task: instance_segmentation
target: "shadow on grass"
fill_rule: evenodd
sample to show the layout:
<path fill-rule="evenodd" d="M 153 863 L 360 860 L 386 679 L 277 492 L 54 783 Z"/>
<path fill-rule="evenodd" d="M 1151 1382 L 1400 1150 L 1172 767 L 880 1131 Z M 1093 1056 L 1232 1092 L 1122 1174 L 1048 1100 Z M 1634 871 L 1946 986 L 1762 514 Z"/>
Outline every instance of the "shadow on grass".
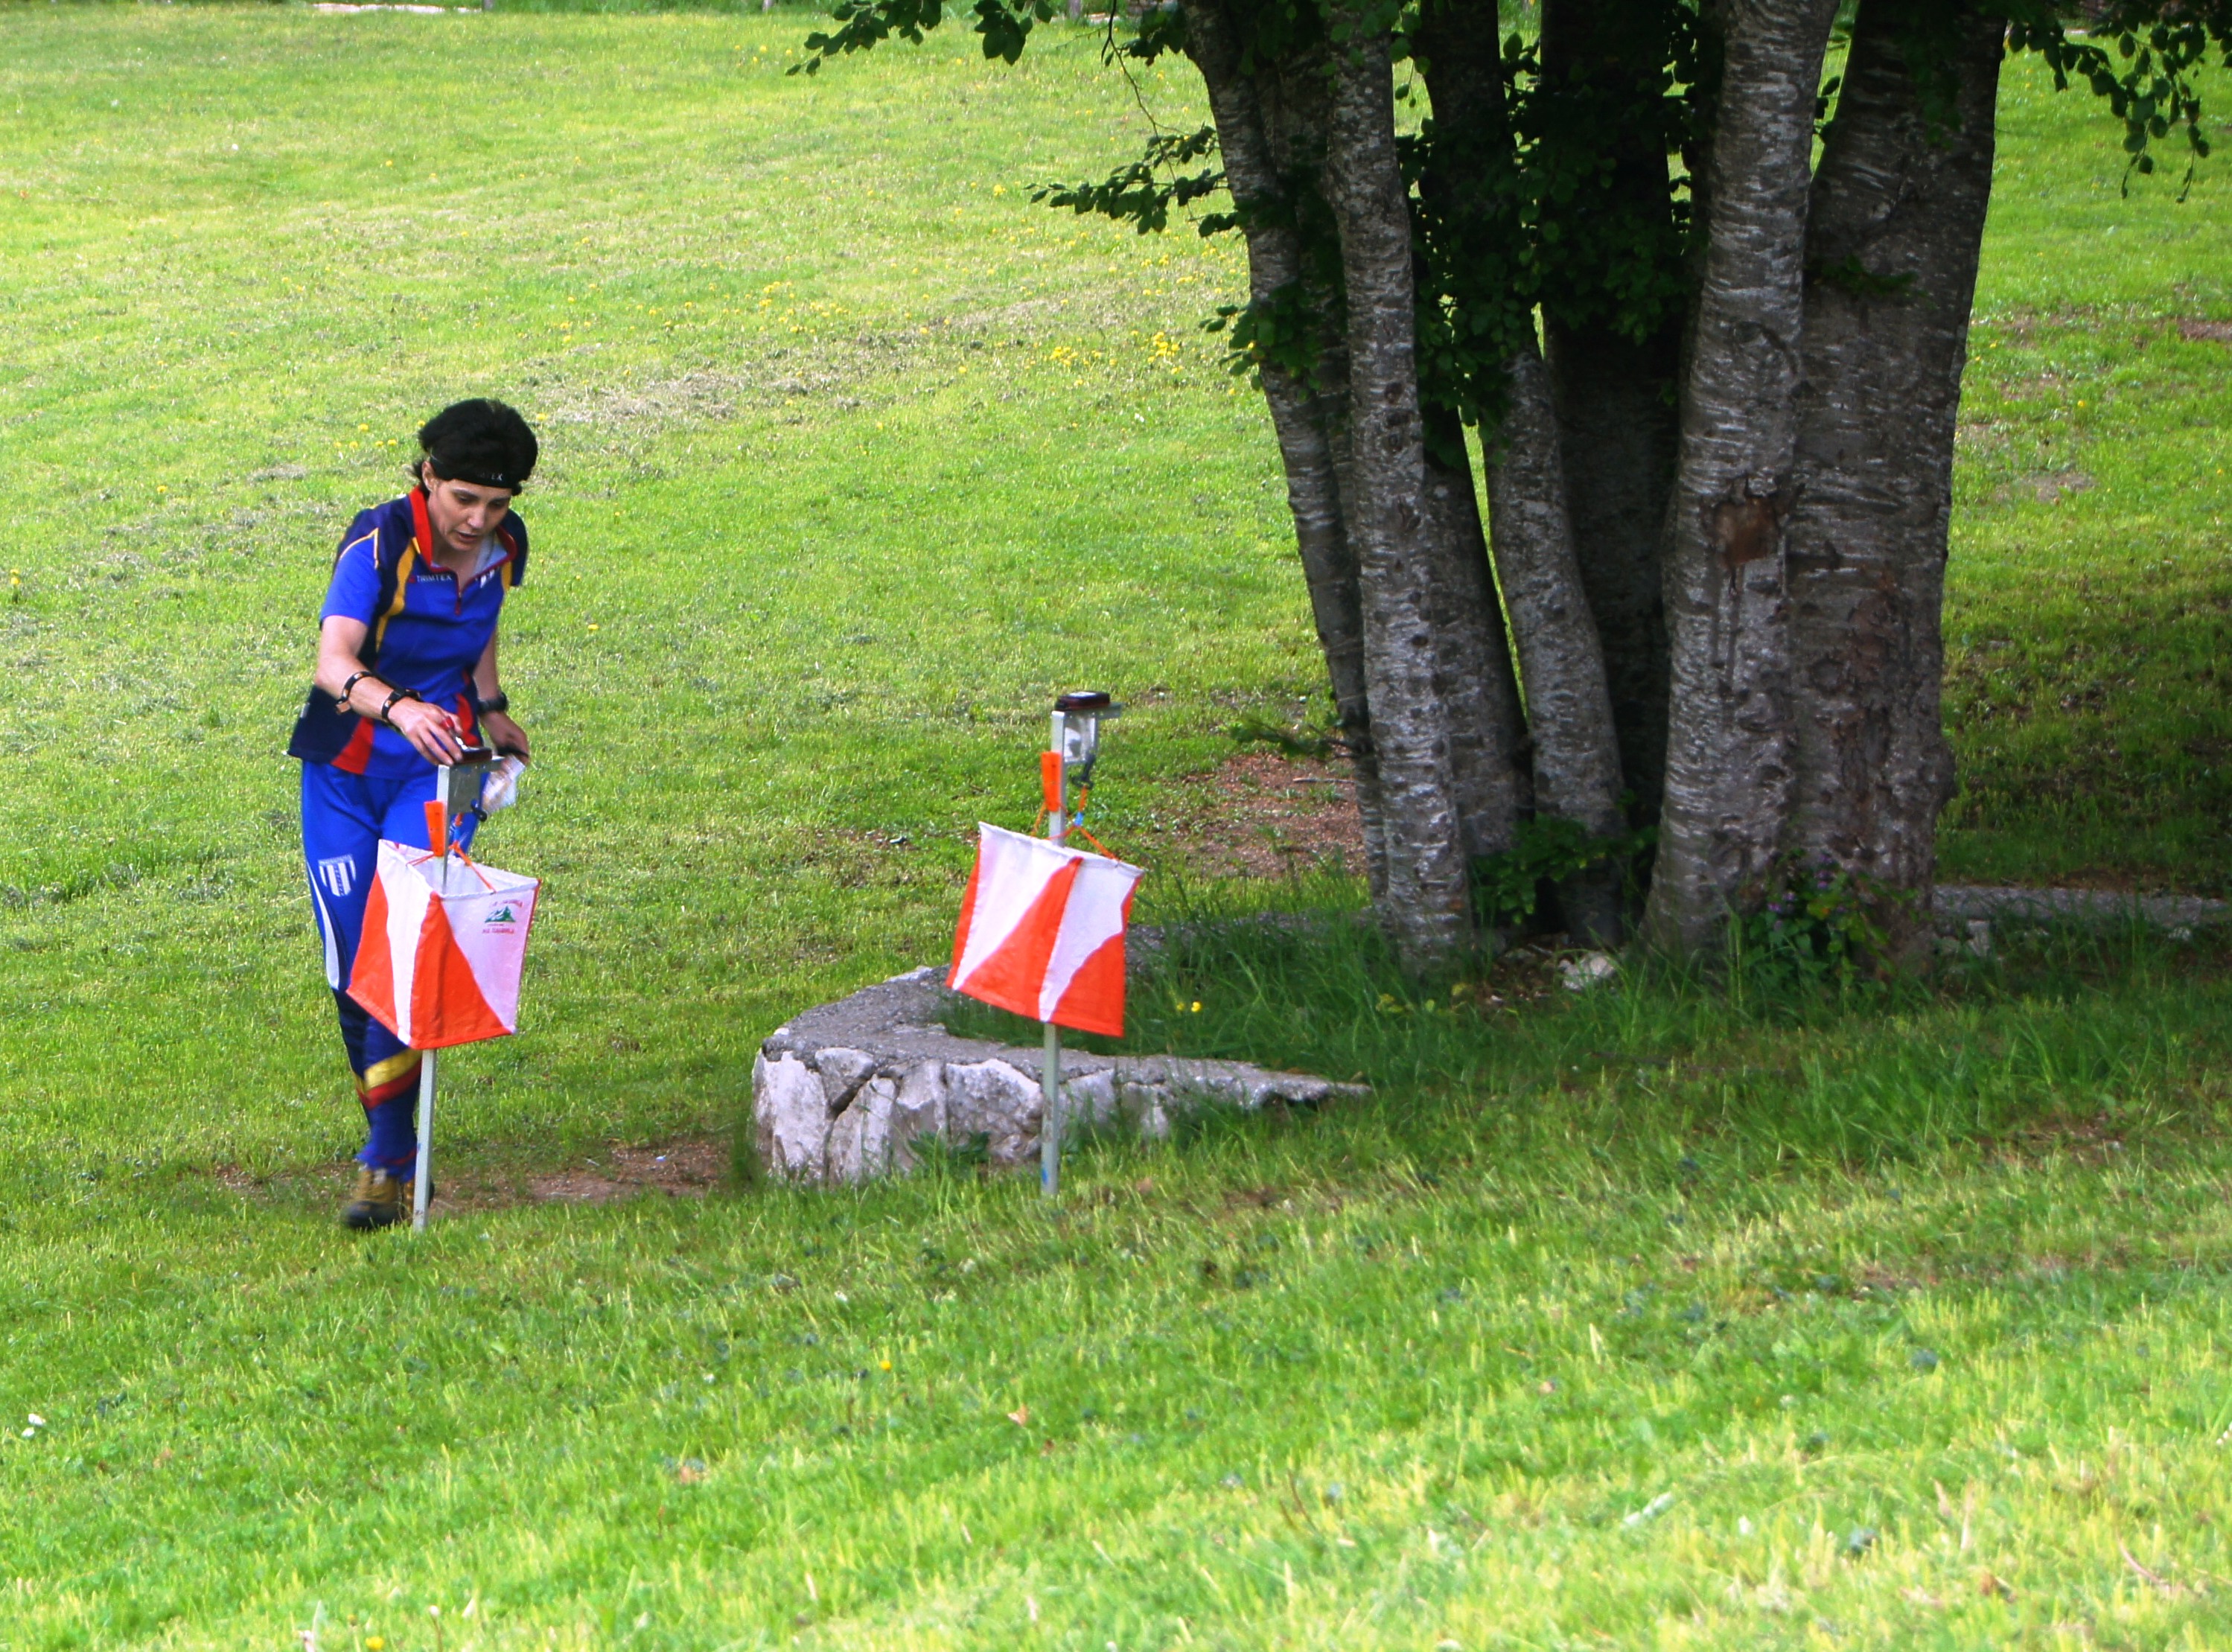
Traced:
<path fill-rule="evenodd" d="M 1327 880 L 1287 885 L 1273 910 L 1242 892 L 1166 891 L 1159 939 L 1136 960 L 1123 1040 L 1066 1035 L 1066 1043 L 1104 1053 L 1171 1053 L 1240 1059 L 1372 1084 L 1372 1103 L 1341 1105 L 1328 1150 L 1393 1154 L 1421 1165 L 1547 1153 L 1653 1163 L 1677 1176 L 1700 1154 L 1758 1166 L 1793 1159 L 1856 1165 L 1913 1159 L 1963 1143 L 2004 1143 L 2034 1132 L 2073 1134 L 2112 1149 L 2133 1133 L 2217 1124 L 2224 1098 L 2232 958 L 2144 930 L 2040 930 L 2003 939 L 1995 956 L 1943 961 L 1932 976 L 1824 988 L 1757 967 L 1718 981 L 1649 960 L 1629 959 L 1612 979 L 1571 991 L 1548 949 L 1526 948 L 1461 978 L 1423 985 L 1408 981 L 1351 887 Z M 1032 1044 L 1038 1024 L 961 1000 L 947 1022 L 958 1033 Z M 1220 1132 L 1271 1127 L 1205 1121 L 1196 1129 Z"/>

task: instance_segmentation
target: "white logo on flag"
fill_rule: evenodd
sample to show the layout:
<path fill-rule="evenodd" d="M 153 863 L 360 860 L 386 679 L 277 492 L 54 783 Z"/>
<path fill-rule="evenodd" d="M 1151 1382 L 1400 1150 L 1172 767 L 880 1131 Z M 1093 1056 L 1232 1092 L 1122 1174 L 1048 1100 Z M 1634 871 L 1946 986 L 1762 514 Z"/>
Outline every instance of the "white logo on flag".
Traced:
<path fill-rule="evenodd" d="M 354 857 L 342 856 L 322 859 L 316 864 L 317 880 L 337 898 L 347 898 L 353 891 L 356 869 Z"/>

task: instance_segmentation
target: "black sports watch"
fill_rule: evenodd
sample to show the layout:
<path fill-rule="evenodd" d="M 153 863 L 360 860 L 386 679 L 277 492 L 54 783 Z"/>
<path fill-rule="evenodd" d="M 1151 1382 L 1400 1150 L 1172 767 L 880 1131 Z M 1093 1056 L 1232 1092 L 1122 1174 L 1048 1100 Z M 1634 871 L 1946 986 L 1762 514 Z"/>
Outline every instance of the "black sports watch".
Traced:
<path fill-rule="evenodd" d="M 508 693 L 500 691 L 496 694 L 478 700 L 478 709 L 483 713 L 508 714 L 510 706 Z"/>

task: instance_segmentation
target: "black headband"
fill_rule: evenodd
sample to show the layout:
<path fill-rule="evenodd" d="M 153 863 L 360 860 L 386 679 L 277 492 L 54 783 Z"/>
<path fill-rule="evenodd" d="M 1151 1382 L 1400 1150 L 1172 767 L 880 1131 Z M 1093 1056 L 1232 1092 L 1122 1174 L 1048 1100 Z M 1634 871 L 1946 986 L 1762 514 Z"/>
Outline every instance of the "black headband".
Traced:
<path fill-rule="evenodd" d="M 511 478 L 493 471 L 477 469 L 468 463 L 448 463 L 438 456 L 428 454 L 425 461 L 438 479 L 464 482 L 474 485 L 517 492 L 524 487 L 525 478 Z"/>

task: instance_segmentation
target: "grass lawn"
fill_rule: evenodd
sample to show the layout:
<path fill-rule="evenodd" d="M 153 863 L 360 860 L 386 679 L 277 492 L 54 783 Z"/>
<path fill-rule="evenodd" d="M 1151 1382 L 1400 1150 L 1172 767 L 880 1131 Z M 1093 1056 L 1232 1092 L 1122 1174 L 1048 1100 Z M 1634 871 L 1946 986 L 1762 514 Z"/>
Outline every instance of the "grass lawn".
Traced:
<path fill-rule="evenodd" d="M 548 879 L 521 1036 L 445 1061 L 444 1175 L 486 1186 L 731 1126 L 758 1039 L 790 1012 L 942 950 L 976 818 L 1027 824 L 1048 692 L 1105 683 L 1134 708 L 1110 735 L 1100 835 L 1153 865 L 1144 915 L 1307 898 L 1312 891 L 1205 881 L 1179 851 L 1243 715 L 1288 716 L 1320 680 L 1265 421 L 1194 323 L 1239 289 L 1238 249 L 1048 215 L 1028 191 L 1128 155 L 1146 118 L 1083 34 L 987 70 L 957 34 L 790 79 L 804 14 L 613 17 L 20 5 L 0 15 L 0 476 L 15 502 L 0 571 L 0 1647 L 484 1647 L 2213 1646 L 2232 1633 L 2225 1117 L 2232 959 L 2132 937 L 2028 943 L 1912 994 L 1736 1004 L 1653 981 L 1537 1002 L 1524 969 L 1483 985 L 1525 1011 L 1375 1000 L 1368 960 L 1326 988 L 1363 1007 L 1330 1027 L 1280 1020 L 1295 959 L 1241 949 L 1158 989 L 1209 999 L 1197 1036 L 1369 1072 L 1381 1099 L 1334 1114 L 1081 1153 L 1060 1217 L 1011 1180 L 580 1206 L 484 1198 L 418 1240 L 339 1234 L 332 1169 L 359 1140 L 302 888 L 286 740 L 333 544 L 353 510 L 395 491 L 411 431 L 456 394 L 516 399 L 547 438 L 526 507 L 538 552 L 506 630 L 507 681 L 539 751 L 524 806 L 483 840 L 490 858 Z M 2232 178 L 2119 194 L 2115 128 L 2013 66 L 1957 479 L 1949 703 L 1966 781 L 1944 839 L 1948 876 L 2224 891 L 2232 882 L 2223 430 L 2232 394 Z M 1177 75 L 1139 93 L 1171 125 L 1196 118 Z"/>

